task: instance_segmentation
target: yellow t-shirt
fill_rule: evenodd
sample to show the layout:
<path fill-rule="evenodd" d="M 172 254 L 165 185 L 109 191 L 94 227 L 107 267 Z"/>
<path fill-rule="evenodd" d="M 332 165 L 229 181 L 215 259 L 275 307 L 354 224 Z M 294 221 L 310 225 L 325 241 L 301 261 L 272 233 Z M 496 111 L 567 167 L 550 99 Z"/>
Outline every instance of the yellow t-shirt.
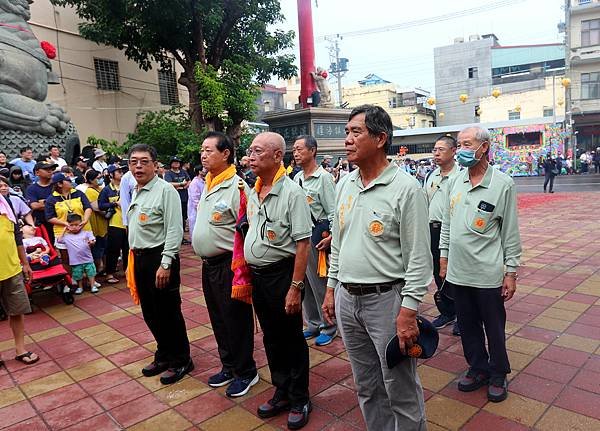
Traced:
<path fill-rule="evenodd" d="M 125 229 L 122 218 L 122 210 L 120 206 L 116 206 L 116 212 L 110 220 L 109 226 L 114 227 Z M 109 202 L 115 202 L 119 201 L 120 197 L 119 193 L 119 189 L 115 188 L 111 183 L 109 187 L 117 192 L 116 196 L 109 197 Z"/>
<path fill-rule="evenodd" d="M 56 191 L 46 200 L 45 209 L 47 219 L 49 220 L 55 217 L 62 221 L 66 222 L 68 213 L 75 213 L 81 216 L 83 220 L 85 209 L 90 208 L 89 201 L 85 195 L 85 194 L 78 190 L 73 190 L 67 199 L 66 199 Z M 65 227 L 61 225 L 54 225 L 54 233 L 56 238 L 62 235 Z M 89 231 L 93 230 L 89 222 L 82 228 Z"/>
<path fill-rule="evenodd" d="M 108 223 L 106 219 L 100 214 L 95 211 L 94 210 L 92 215 L 89 219 L 92 231 L 96 237 L 104 237 L 107 233 L 108 227 Z M 91 187 L 88 187 L 85 192 L 85 194 L 90 202 L 91 203 L 97 201 L 100 193 L 101 192 Z"/>
<path fill-rule="evenodd" d="M 6 215 L 2 214 L 0 217 L 0 248 L 3 252 L 0 255 L 0 259 L 2 263 L 0 266 L 0 281 L 6 280 L 13 277 L 21 272 L 21 267 L 14 235 L 14 224 Z"/>

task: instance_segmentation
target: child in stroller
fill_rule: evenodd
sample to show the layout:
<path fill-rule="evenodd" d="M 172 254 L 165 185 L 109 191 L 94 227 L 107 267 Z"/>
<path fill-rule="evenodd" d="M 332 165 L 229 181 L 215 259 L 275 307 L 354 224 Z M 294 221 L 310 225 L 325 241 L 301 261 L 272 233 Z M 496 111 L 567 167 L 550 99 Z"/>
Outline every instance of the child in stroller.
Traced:
<path fill-rule="evenodd" d="M 42 266 L 48 266 L 50 262 L 50 249 L 45 239 L 39 236 L 36 236 L 36 232 L 35 227 L 26 224 L 22 226 L 23 239 L 23 243 L 30 265 L 38 263 Z"/>

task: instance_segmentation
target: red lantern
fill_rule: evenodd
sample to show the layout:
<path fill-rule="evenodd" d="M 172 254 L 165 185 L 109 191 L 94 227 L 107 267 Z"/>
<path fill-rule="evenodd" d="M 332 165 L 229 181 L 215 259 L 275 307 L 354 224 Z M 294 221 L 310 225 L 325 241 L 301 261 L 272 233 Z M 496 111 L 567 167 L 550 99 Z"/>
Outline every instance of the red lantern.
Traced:
<path fill-rule="evenodd" d="M 52 59 L 56 58 L 56 49 L 51 43 L 46 41 L 42 41 L 40 44 L 47 57 L 50 59 Z"/>
<path fill-rule="evenodd" d="M 324 78 L 326 79 L 328 76 L 328 75 L 327 71 L 323 70 L 320 75 Z"/>

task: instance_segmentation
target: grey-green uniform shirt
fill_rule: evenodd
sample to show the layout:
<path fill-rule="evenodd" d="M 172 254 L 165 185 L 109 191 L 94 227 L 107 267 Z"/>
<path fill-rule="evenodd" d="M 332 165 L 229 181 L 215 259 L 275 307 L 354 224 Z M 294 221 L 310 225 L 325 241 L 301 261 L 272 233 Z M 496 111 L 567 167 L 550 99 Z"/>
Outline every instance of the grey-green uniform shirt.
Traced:
<path fill-rule="evenodd" d="M 443 220 L 440 238 L 440 256 L 448 258 L 447 279 L 452 283 L 459 285 L 484 288 L 497 288 L 502 286 L 504 271 L 515 272 L 520 263 L 521 245 L 518 223 L 516 190 L 513 180 L 505 174 L 489 165 L 480 184 L 474 187 L 470 183 L 468 168 L 461 172 L 449 181 L 446 199 L 447 206 Z"/>
<path fill-rule="evenodd" d="M 335 218 L 334 219 L 328 287 L 335 288 L 337 282 L 367 284 L 389 282 L 404 278 L 405 284 L 402 290 L 403 301 L 401 306 L 416 310 L 426 292 L 431 281 L 433 272 L 427 211 L 427 201 L 424 191 L 417 180 L 398 168 L 395 164 L 390 164 L 381 174 L 366 187 L 362 183 L 359 169 L 350 173 L 337 185 Z"/>
<path fill-rule="evenodd" d="M 335 204 L 335 183 L 332 175 L 325 170 L 322 166 L 319 166 L 316 171 L 306 178 L 303 171 L 298 172 L 293 180 L 300 185 L 305 192 L 308 204 L 309 204 L 312 216 L 317 221 L 326 219 L 333 223 Z"/>
<path fill-rule="evenodd" d="M 429 222 L 440 222 L 442 221 L 446 206 L 446 198 L 448 182 L 450 178 L 460 171 L 456 162 L 451 171 L 446 176 L 442 176 L 440 167 L 437 168 L 428 176 L 425 184 L 425 188 L 429 204 Z"/>
<path fill-rule="evenodd" d="M 233 242 L 240 202 L 240 192 L 238 186 L 241 181 L 244 185 L 246 197 L 249 193 L 249 189 L 244 181 L 239 176 L 235 175 L 233 177 L 213 187 L 211 191 L 205 186 L 198 205 L 197 216 L 193 232 L 192 245 L 196 254 L 203 257 L 214 257 L 224 253 L 233 251 Z"/>
<path fill-rule="evenodd" d="M 183 236 L 183 229 L 181 203 L 179 195 L 172 185 L 156 176 L 140 189 L 134 189 L 131 203 L 127 212 L 128 222 L 128 237 L 130 249 L 143 249 L 156 247 L 164 244 L 161 263 L 171 264 L 173 258 L 178 254 Z"/>
<path fill-rule="evenodd" d="M 312 224 L 309 207 L 304 191 L 289 176 L 284 176 L 273 185 L 271 190 L 261 204 L 257 192 L 253 188 L 249 195 L 247 210 L 249 229 L 244 242 L 244 255 L 248 264 L 258 266 L 264 266 L 295 255 L 296 251 L 296 242 L 310 237 L 312 232 Z"/>

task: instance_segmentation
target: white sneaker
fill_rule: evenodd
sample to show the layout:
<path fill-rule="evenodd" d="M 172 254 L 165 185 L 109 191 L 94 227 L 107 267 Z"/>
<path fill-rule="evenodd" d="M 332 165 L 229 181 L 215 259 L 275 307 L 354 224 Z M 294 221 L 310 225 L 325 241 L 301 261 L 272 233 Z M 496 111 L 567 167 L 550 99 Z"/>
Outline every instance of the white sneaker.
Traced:
<path fill-rule="evenodd" d="M 91 288 L 91 293 L 98 293 L 99 291 L 98 287 L 97 287 L 95 283 Z"/>
<path fill-rule="evenodd" d="M 101 287 L 101 284 L 96 281 L 94 282 L 94 286 L 92 287 L 97 288 Z"/>
<path fill-rule="evenodd" d="M 75 290 L 75 294 L 78 295 L 82 294 L 83 292 L 83 288 L 79 287 Z"/>

